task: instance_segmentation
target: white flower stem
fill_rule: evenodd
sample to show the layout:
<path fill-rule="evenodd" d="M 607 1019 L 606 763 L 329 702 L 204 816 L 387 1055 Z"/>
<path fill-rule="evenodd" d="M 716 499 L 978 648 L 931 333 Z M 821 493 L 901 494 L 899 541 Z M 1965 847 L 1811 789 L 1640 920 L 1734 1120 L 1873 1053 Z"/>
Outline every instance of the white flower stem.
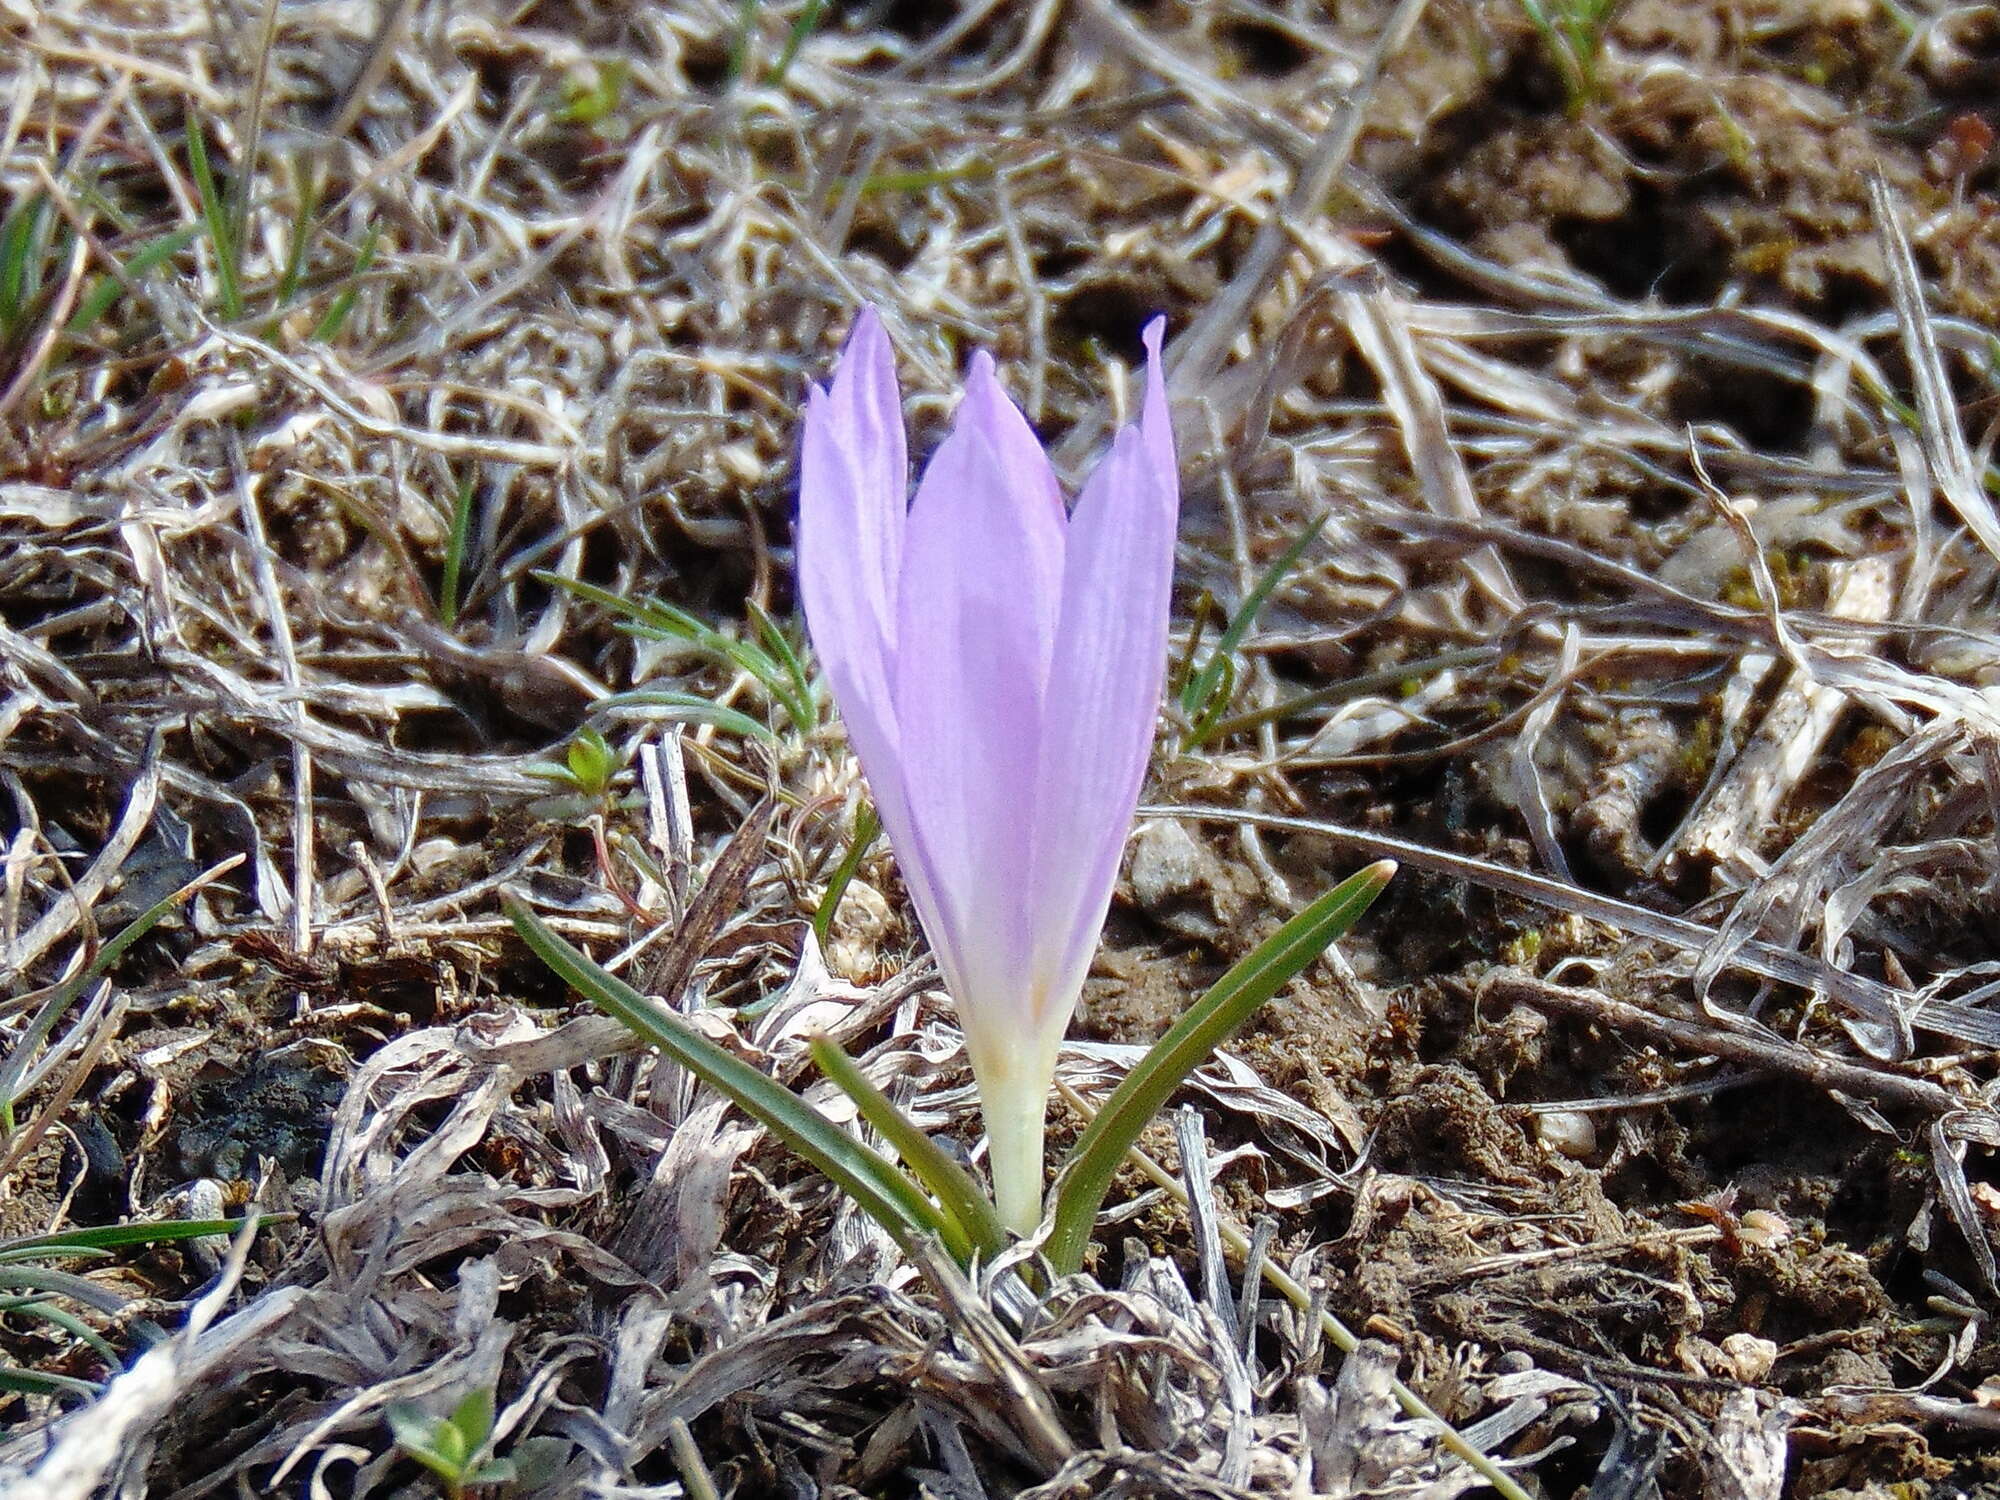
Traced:
<path fill-rule="evenodd" d="M 1053 1057 L 1044 1066 L 1038 1056 L 1032 1058 L 1016 1054 L 986 1069 L 975 1066 L 989 1145 L 989 1165 L 999 1217 L 1007 1227 L 1025 1236 L 1033 1233 L 1042 1221 L 1044 1191 L 1044 1136 L 1047 1105 L 1053 1078 Z M 1038 1047 L 1022 1051 L 1042 1052 Z"/>

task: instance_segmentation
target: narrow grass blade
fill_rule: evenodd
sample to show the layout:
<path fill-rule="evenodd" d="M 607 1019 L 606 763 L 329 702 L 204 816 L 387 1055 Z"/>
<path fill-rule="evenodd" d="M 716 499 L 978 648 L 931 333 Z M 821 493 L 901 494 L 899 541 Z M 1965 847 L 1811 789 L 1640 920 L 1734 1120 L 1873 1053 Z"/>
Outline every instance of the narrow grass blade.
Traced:
<path fill-rule="evenodd" d="M 1210 738 L 1223 738 L 1254 730 L 1264 724 L 1280 722 L 1308 710 L 1380 692 L 1418 685 L 1427 677 L 1463 667 L 1488 666 L 1498 662 L 1503 653 L 1498 647 L 1480 646 L 1438 653 L 1430 657 L 1400 663 L 1390 668 L 1355 675 L 1268 706 L 1214 721 L 1209 730 Z"/>
<path fill-rule="evenodd" d="M 750 608 L 752 626 L 764 643 L 739 640 L 718 630 L 686 611 L 655 598 L 627 599 L 608 590 L 542 570 L 533 574 L 538 580 L 619 614 L 621 628 L 652 639 L 685 641 L 713 658 L 746 674 L 761 685 L 773 701 L 779 704 L 802 732 L 809 732 L 818 722 L 811 680 L 795 650 L 769 616 L 752 604 Z"/>
<path fill-rule="evenodd" d="M 732 89 L 745 78 L 748 70 L 753 36 L 760 0 L 740 0 L 735 27 L 726 61 L 725 82 Z"/>
<path fill-rule="evenodd" d="M 712 646 L 711 638 L 726 639 L 688 611 L 649 596 L 631 599 L 589 583 L 544 570 L 538 570 L 532 575 L 538 580 L 608 609 L 621 617 L 620 624 L 636 633 L 658 640 L 679 640 L 707 647 Z"/>
<path fill-rule="evenodd" d="M 244 119 L 239 122 L 238 139 L 241 145 L 242 170 L 236 174 L 228 204 L 229 242 L 238 259 L 234 268 L 240 284 L 242 247 L 248 243 L 252 193 L 261 151 L 269 91 L 270 64 L 274 49 L 279 0 L 265 0 L 262 18 L 252 52 L 251 87 Z"/>
<path fill-rule="evenodd" d="M 840 903 L 866 855 L 880 833 L 882 825 L 873 805 L 864 805 L 858 815 L 852 840 L 838 867 L 834 871 L 812 919 L 813 930 L 823 949 Z"/>
<path fill-rule="evenodd" d="M 0 1134 L 13 1128 L 12 1108 L 30 1066 L 60 1019 L 88 987 L 108 971 L 126 951 L 188 897 L 243 861 L 240 855 L 227 860 L 158 901 L 102 945 L 91 962 L 67 980 L 52 988 L 40 1011 L 0 1067 Z"/>
<path fill-rule="evenodd" d="M 101 1388 L 94 1383 L 71 1377 L 7 1366 L 0 1368 L 0 1391 L 31 1395 L 72 1395 L 90 1398 L 99 1394 Z"/>
<path fill-rule="evenodd" d="M 935 1235 L 961 1263 L 969 1258 L 972 1244 L 898 1167 L 845 1132 L 773 1079 L 716 1045 L 681 1017 L 643 995 L 587 958 L 546 926 L 517 896 L 502 894 L 503 908 L 524 942 L 561 979 L 601 1009 L 724 1094 L 826 1176 L 899 1241 L 908 1243 L 912 1236 Z"/>
<path fill-rule="evenodd" d="M 293 156 L 293 174 L 297 184 L 297 200 L 293 217 L 289 227 L 287 253 L 275 300 L 274 311 L 281 311 L 290 305 L 296 296 L 302 279 L 319 205 L 319 184 L 316 170 L 309 156 L 302 152 Z"/>
<path fill-rule="evenodd" d="M 142 245 L 122 267 L 122 275 L 101 276 L 83 293 L 64 330 L 73 337 L 81 337 L 115 306 L 128 287 L 177 256 L 203 232 L 200 225 L 187 225 L 154 238 Z"/>
<path fill-rule="evenodd" d="M 1195 662 L 1208 629 L 1220 612 L 1212 592 L 1204 587 L 1195 597 L 1190 608 L 1190 622 L 1187 642 L 1180 656 L 1170 663 L 1167 680 L 1169 693 L 1176 703 L 1185 703 L 1197 670 Z"/>
<path fill-rule="evenodd" d="M 461 481 L 454 503 L 438 598 L 438 613 L 441 624 L 447 628 L 454 626 L 459 611 L 461 572 L 468 543 L 477 476 L 469 474 Z"/>
<path fill-rule="evenodd" d="M 243 309 L 238 263 L 228 207 L 219 190 L 210 165 L 202 125 L 190 118 L 186 131 L 187 152 L 203 220 L 215 254 L 219 293 L 225 318 L 232 323 L 241 320 Z"/>
<path fill-rule="evenodd" d="M 651 598 L 634 600 L 595 585 L 546 570 L 537 570 L 531 575 L 538 581 L 610 610 L 632 623 L 662 632 L 661 638 L 694 639 L 702 627 L 700 621 L 685 611 Z"/>
<path fill-rule="evenodd" d="M 71 984 L 66 983 L 51 988 L 46 994 L 35 1016 L 22 1030 L 18 1043 L 0 1064 L 0 1136 L 12 1137 L 15 1127 L 14 1103 L 32 1088 L 30 1070 L 54 1031 L 55 1026 L 82 992 Z"/>
<path fill-rule="evenodd" d="M 174 1220 L 91 1227 L 0 1242 L 0 1263 L 59 1255 L 97 1256 L 115 1248 L 217 1236 L 233 1236 L 244 1228 L 246 1220 Z M 276 1222 L 290 1215 L 255 1215 L 261 1224 Z"/>
<path fill-rule="evenodd" d="M 369 225 L 358 251 L 355 264 L 346 284 L 338 293 L 311 335 L 313 342 L 330 343 L 336 338 L 350 315 L 359 295 L 358 281 L 372 267 L 381 233 L 380 223 Z"/>
<path fill-rule="evenodd" d="M 1190 685 L 1190 696 L 1198 706 L 1190 726 L 1183 736 L 1181 749 L 1185 753 L 1203 745 L 1215 736 L 1219 721 L 1235 693 L 1237 671 L 1234 656 L 1218 655 L 1206 664 L 1196 682 Z"/>
<path fill-rule="evenodd" d="M 44 1266 L 14 1265 L 0 1269 L 0 1288 L 25 1290 L 59 1295 L 101 1312 L 116 1314 L 125 1307 L 125 1297 L 83 1277 Z"/>
<path fill-rule="evenodd" d="M 44 225 L 51 211 L 45 195 L 35 194 L 14 206 L 0 224 L 0 339 L 11 338 L 40 289 L 43 279 Z"/>
<path fill-rule="evenodd" d="M 788 35 L 780 55 L 765 76 L 765 82 L 772 87 L 780 86 L 804 43 L 816 28 L 825 7 L 826 0 L 806 0 Z"/>
<path fill-rule="evenodd" d="M 48 1302 L 34 1299 L 13 1299 L 0 1304 L 0 1310 L 12 1316 L 43 1321 L 63 1330 L 95 1352 L 114 1367 L 119 1363 L 121 1357 L 116 1349 L 80 1318 L 60 1307 Z"/>
<path fill-rule="evenodd" d="M 817 727 L 818 707 L 812 678 L 792 642 L 764 609 L 753 600 L 746 600 L 746 608 L 754 630 L 766 653 L 783 671 L 785 690 L 781 700 L 797 729 L 808 735 Z"/>
<path fill-rule="evenodd" d="M 1182 693 L 1182 709 L 1196 721 L 1182 741 L 1184 751 L 1203 743 L 1226 705 L 1234 680 L 1234 655 L 1266 602 L 1327 525 L 1332 513 L 1328 511 L 1302 531 L 1259 577 L 1246 599 L 1228 622 L 1203 668 L 1190 679 Z"/>
<path fill-rule="evenodd" d="M 863 1118 L 872 1124 L 937 1201 L 946 1215 L 956 1220 L 961 1231 L 977 1251 L 990 1257 L 1004 1249 L 1009 1240 L 994 1207 L 970 1175 L 900 1112 L 835 1041 L 817 1035 L 808 1044 L 818 1068 L 855 1103 Z"/>
<path fill-rule="evenodd" d="M 629 707 L 661 708 L 669 711 L 664 717 L 677 721 L 713 724 L 717 728 L 741 737 L 775 742 L 777 737 L 769 727 L 738 710 L 717 704 L 696 694 L 675 690 L 639 689 L 614 695 L 601 701 L 597 706 L 601 710 Z"/>
<path fill-rule="evenodd" d="M 1183 1080 L 1266 1001 L 1358 920 L 1393 876 L 1395 863 L 1386 859 L 1364 869 L 1312 903 L 1224 975 L 1133 1068 L 1091 1122 L 1069 1156 L 1057 1186 L 1054 1224 L 1047 1255 L 1059 1274 L 1080 1270 L 1097 1213 L 1124 1155 Z"/>
<path fill-rule="evenodd" d="M 872 174 L 861 179 L 859 191 L 868 196 L 924 192 L 936 187 L 968 182 L 983 181 L 996 175 L 997 169 L 992 160 L 978 160 L 947 168 Z M 844 192 L 853 179 L 849 177 L 835 177 L 830 184 L 833 195 Z"/>

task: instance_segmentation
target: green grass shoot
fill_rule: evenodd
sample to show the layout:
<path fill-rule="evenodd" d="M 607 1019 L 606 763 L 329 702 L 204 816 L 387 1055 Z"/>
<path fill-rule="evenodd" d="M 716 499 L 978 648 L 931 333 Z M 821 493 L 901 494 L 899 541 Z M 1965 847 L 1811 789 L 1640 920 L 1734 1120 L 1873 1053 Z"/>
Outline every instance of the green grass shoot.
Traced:
<path fill-rule="evenodd" d="M 462 602 L 461 577 L 469 540 L 476 490 L 476 474 L 468 473 L 460 482 L 454 501 L 437 602 L 440 623 L 448 629 L 455 624 Z"/>
<path fill-rule="evenodd" d="M 231 213 L 220 191 L 209 161 L 203 127 L 190 118 L 186 132 L 186 148 L 202 218 L 215 259 L 219 298 L 225 319 L 233 323 L 243 318 L 244 302 Z"/>

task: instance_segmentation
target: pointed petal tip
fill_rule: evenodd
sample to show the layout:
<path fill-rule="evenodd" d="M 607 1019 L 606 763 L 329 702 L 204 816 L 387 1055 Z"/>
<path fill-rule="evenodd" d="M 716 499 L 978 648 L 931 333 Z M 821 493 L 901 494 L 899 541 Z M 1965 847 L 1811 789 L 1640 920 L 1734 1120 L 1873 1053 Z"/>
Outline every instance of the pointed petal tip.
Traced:
<path fill-rule="evenodd" d="M 872 304 L 862 303 L 858 309 L 851 325 L 847 347 L 851 349 L 864 340 L 872 341 L 886 337 L 879 313 Z"/>
<path fill-rule="evenodd" d="M 1015 464 L 1034 474 L 1038 489 L 1046 463 L 1043 447 L 1023 413 L 998 378 L 996 365 L 990 353 L 983 349 L 973 353 L 964 383 L 964 397 L 954 423 L 954 430 L 967 429 L 1012 459 Z M 1054 483 L 1051 472 L 1047 483 Z"/>
<path fill-rule="evenodd" d="M 871 399 L 878 402 L 897 405 L 900 417 L 900 394 L 896 387 L 894 350 L 879 315 L 871 305 L 863 304 L 857 312 L 829 383 L 831 391 L 836 395 L 859 386 L 869 387 Z"/>
<path fill-rule="evenodd" d="M 1145 383 L 1139 425 L 1149 443 L 1153 462 L 1163 483 L 1178 485 L 1171 408 L 1168 395 L 1163 353 L 1165 318 L 1158 315 L 1148 323 L 1142 335 L 1148 354 Z"/>

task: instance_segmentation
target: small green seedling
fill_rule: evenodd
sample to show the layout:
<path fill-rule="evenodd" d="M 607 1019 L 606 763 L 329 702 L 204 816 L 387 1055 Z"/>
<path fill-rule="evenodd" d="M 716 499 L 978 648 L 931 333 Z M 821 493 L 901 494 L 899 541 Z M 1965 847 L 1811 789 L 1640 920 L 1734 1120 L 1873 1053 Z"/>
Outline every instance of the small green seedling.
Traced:
<path fill-rule="evenodd" d="M 554 117 L 562 123 L 594 128 L 601 127 L 618 109 L 629 74 L 629 61 L 617 58 L 574 72 L 564 79 L 562 87 L 563 102 L 554 112 Z"/>
<path fill-rule="evenodd" d="M 384 1414 L 398 1447 L 434 1474 L 449 1500 L 464 1500 L 469 1488 L 513 1482 L 518 1472 L 511 1460 L 494 1457 L 484 1451 L 491 1437 L 495 1413 L 494 1393 L 482 1388 L 469 1391 L 447 1417 L 434 1416 L 412 1401 L 392 1404 Z"/>
<path fill-rule="evenodd" d="M 609 801 L 615 779 L 623 767 L 623 759 L 598 729 L 586 727 L 571 740 L 560 762 L 540 762 L 526 767 L 527 774 L 549 781 L 601 808 Z"/>

